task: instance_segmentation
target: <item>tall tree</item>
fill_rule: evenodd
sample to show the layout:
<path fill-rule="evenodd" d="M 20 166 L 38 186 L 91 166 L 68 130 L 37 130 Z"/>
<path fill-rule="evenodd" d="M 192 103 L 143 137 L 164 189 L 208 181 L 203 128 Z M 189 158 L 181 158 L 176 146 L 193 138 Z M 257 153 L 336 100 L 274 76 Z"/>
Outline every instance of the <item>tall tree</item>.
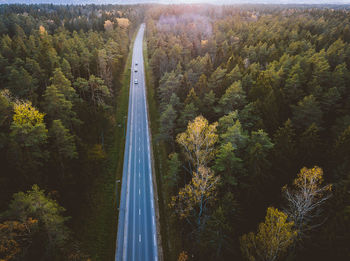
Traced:
<path fill-rule="evenodd" d="M 166 108 L 164 112 L 161 113 L 160 118 L 160 124 L 159 137 L 165 140 L 170 142 L 173 146 L 174 139 L 173 141 L 175 124 L 176 116 L 177 118 L 176 112 L 171 104 L 169 104 Z"/>
<path fill-rule="evenodd" d="M 287 206 L 285 210 L 289 218 L 293 222 L 299 238 L 303 238 L 310 230 L 314 229 L 320 225 L 319 220 L 323 204 L 331 197 L 331 185 L 323 185 L 323 170 L 316 166 L 310 169 L 303 167 L 293 183 L 293 189 L 291 189 L 286 186 L 282 189 L 287 202 Z"/>
<path fill-rule="evenodd" d="M 56 160 L 59 162 L 62 173 L 64 174 L 64 166 L 65 162 L 72 159 L 77 158 L 78 155 L 76 151 L 76 147 L 74 139 L 74 136 L 70 134 L 68 129 L 64 127 L 64 126 L 60 120 L 54 120 L 51 127 L 49 131 L 49 135 L 51 140 L 51 142 L 53 149 L 53 153 L 56 157 Z"/>
<path fill-rule="evenodd" d="M 230 86 L 226 89 L 225 93 L 221 98 L 219 102 L 224 113 L 226 114 L 230 112 L 231 111 L 242 109 L 246 103 L 246 97 L 245 93 L 242 88 L 241 82 L 240 81 L 236 82 L 235 82 Z"/>
<path fill-rule="evenodd" d="M 214 157 L 215 153 L 215 148 L 214 146 L 218 139 L 216 132 L 217 123 L 209 124 L 207 120 L 203 116 L 199 116 L 189 123 L 186 131 L 178 135 L 176 139 L 178 143 L 182 146 L 185 152 L 186 157 L 191 163 L 195 170 L 195 171 L 201 166 L 205 167 Z"/>
<path fill-rule="evenodd" d="M 13 199 L 10 204 L 8 210 L 2 215 L 11 218 L 24 222 L 31 219 L 38 221 L 38 236 L 32 244 L 30 251 L 27 255 L 28 259 L 37 259 L 43 256 L 49 259 L 55 258 L 55 253 L 62 251 L 65 244 L 68 238 L 68 229 L 65 224 L 68 219 L 61 214 L 66 210 L 62 207 L 54 200 L 45 195 L 44 191 L 39 189 L 38 185 L 33 185 L 32 189 L 26 192 L 19 192 L 13 195 Z"/>
<path fill-rule="evenodd" d="M 181 164 L 182 164 L 179 158 L 179 154 L 177 153 L 172 153 L 168 156 L 167 167 L 168 165 L 168 170 L 165 176 L 164 175 L 165 184 L 170 188 L 168 189 L 173 190 L 178 183 L 180 177 L 179 176 Z"/>
<path fill-rule="evenodd" d="M 207 207 L 215 198 L 216 187 L 217 187 L 219 181 L 219 177 L 214 175 L 214 173 L 208 168 L 202 167 L 204 166 L 199 166 L 198 170 L 193 173 L 192 179 L 190 183 L 180 190 L 177 196 L 173 196 L 172 199 L 171 206 L 175 208 L 175 210 L 181 219 L 185 218 L 189 218 L 193 217 L 198 228 L 202 223 L 202 219 Z"/>
<path fill-rule="evenodd" d="M 310 124 L 314 123 L 318 126 L 320 126 L 322 118 L 322 111 L 320 107 L 318 102 L 313 95 L 309 95 L 311 96 L 305 96 L 302 100 L 298 102 L 297 106 L 293 106 L 293 117 L 292 119 L 295 124 L 296 127 L 299 128 L 303 129 L 307 128 Z"/>
<path fill-rule="evenodd" d="M 65 125 L 66 126 L 71 126 L 72 121 L 75 117 L 75 113 L 72 109 L 73 105 L 71 101 L 66 99 L 64 93 L 60 92 L 56 85 L 51 85 L 46 88 L 44 95 L 43 93 L 44 103 L 43 101 L 44 108 L 48 115 L 51 120 L 56 119 L 60 119 Z"/>
<path fill-rule="evenodd" d="M 296 167 L 297 153 L 296 134 L 290 119 L 288 119 L 276 132 L 273 139 L 274 145 L 273 151 L 274 163 L 274 167 L 281 175 L 278 176 L 280 181 L 282 185 L 290 181 L 295 172 L 293 172 Z"/>
<path fill-rule="evenodd" d="M 233 145 L 229 142 L 221 145 L 217 153 L 215 161 L 215 164 L 213 168 L 216 171 L 221 174 L 224 184 L 227 184 L 232 186 L 236 186 L 238 182 L 237 180 L 239 175 L 240 175 L 244 172 L 242 159 L 236 156 Z"/>
<path fill-rule="evenodd" d="M 41 165 L 47 156 L 43 146 L 47 141 L 47 130 L 44 121 L 44 114 L 41 113 L 28 102 L 26 103 L 14 103 L 14 111 L 13 120 L 11 124 L 11 133 L 10 135 L 14 142 L 14 153 L 17 155 L 15 164 L 24 171 L 30 169 L 32 170 Z"/>
<path fill-rule="evenodd" d="M 271 261 L 280 260 L 284 256 L 288 249 L 293 243 L 297 235 L 297 231 L 293 227 L 294 223 L 287 221 L 288 216 L 284 213 L 272 207 L 268 207 L 265 222 L 260 224 L 258 228 L 258 232 L 255 234 L 251 232 L 242 236 L 240 240 L 242 252 L 246 258 L 250 261 L 260 260 L 265 261 Z"/>
<path fill-rule="evenodd" d="M 55 85 L 60 92 L 64 94 L 65 98 L 71 101 L 75 98 L 76 94 L 74 88 L 72 88 L 71 83 L 66 77 L 63 73 L 60 68 L 57 68 L 53 73 L 53 77 L 50 79 L 53 85 Z"/>

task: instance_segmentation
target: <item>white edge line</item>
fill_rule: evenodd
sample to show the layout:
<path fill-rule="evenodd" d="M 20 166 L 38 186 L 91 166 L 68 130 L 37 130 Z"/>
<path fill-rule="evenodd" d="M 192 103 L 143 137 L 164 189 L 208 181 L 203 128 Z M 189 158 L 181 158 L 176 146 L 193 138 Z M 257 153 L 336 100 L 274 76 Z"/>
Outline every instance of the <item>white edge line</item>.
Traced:
<path fill-rule="evenodd" d="M 145 95 L 143 95 L 143 96 L 145 100 L 144 105 L 145 103 L 146 118 L 146 123 L 147 129 L 146 127 L 147 137 L 147 141 L 148 147 L 150 146 L 149 135 L 148 113 L 148 112 L 146 104 L 147 103 L 146 94 L 146 87 L 145 74 L 143 74 L 144 86 L 144 91 Z M 151 164 L 150 153 L 148 153 L 148 162 L 150 177 L 151 184 L 150 188 L 151 196 L 151 203 L 152 209 L 154 209 L 154 205 L 153 188 L 152 175 Z M 156 229 L 154 224 L 152 224 L 153 236 L 154 234 L 153 240 L 155 250 L 154 256 L 155 254 L 155 260 L 158 260 L 158 250 L 156 242 Z M 143 51 L 142 54 L 142 59 L 144 62 L 143 55 Z M 154 216 L 151 217 L 154 219 Z"/>

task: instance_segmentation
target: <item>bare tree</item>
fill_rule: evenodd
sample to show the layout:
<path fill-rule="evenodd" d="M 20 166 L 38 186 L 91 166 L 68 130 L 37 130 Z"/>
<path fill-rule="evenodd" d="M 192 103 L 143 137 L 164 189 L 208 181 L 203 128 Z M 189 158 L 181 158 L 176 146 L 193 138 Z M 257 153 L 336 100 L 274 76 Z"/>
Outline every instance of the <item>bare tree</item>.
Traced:
<path fill-rule="evenodd" d="M 322 206 L 331 196 L 331 185 L 323 185 L 323 170 L 319 167 L 316 166 L 310 169 L 303 167 L 293 183 L 293 188 L 291 189 L 286 186 L 283 187 L 283 194 L 287 201 L 287 207 L 284 211 L 294 223 L 294 225 L 298 232 L 298 237 L 300 238 L 304 237 L 307 232 L 323 224 L 320 220 L 322 210 Z"/>

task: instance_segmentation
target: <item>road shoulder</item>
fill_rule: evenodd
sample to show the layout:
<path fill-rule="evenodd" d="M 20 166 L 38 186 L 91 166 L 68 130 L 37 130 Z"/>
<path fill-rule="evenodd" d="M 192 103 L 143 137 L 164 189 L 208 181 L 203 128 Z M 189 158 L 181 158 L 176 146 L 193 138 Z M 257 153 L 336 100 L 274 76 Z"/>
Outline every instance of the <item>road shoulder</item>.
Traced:
<path fill-rule="evenodd" d="M 149 100 L 148 87 L 149 82 L 147 77 L 148 73 L 148 62 L 147 58 L 149 57 L 145 56 L 147 47 L 146 40 L 145 41 L 146 37 L 144 34 L 143 44 L 142 48 L 143 48 L 144 74 L 145 79 L 144 80 L 145 83 L 146 103 L 148 119 L 148 127 L 150 146 L 150 155 L 152 171 L 152 179 L 154 195 L 154 204 L 156 219 L 157 242 L 158 246 L 158 255 L 159 261 L 163 261 L 164 259 L 162 244 L 161 233 L 160 215 L 159 206 L 159 200 L 157 186 L 157 178 L 155 168 L 155 164 L 153 150 L 153 143 L 151 127 L 151 118 L 148 101 Z"/>

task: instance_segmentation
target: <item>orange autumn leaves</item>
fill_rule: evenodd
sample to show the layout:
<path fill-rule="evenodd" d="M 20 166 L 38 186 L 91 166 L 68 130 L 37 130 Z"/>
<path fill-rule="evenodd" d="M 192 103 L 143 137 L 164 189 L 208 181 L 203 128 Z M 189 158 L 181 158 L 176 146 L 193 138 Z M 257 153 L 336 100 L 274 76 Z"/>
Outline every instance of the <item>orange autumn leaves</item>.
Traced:
<path fill-rule="evenodd" d="M 5 261 L 13 259 L 14 257 L 22 251 L 23 246 L 29 239 L 32 227 L 37 224 L 38 220 L 30 218 L 23 222 L 17 221 L 6 221 L 0 224 L 0 261 Z"/>

